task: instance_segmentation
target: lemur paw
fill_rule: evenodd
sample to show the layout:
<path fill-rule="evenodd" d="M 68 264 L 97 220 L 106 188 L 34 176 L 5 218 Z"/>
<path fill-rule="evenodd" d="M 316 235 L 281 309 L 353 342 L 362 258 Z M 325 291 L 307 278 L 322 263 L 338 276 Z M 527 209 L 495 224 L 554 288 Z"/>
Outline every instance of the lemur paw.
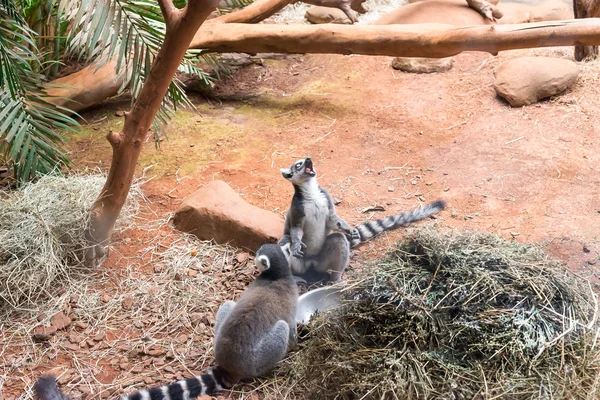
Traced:
<path fill-rule="evenodd" d="M 359 240 L 361 239 L 360 234 L 357 228 L 352 228 L 349 234 L 352 240 Z"/>

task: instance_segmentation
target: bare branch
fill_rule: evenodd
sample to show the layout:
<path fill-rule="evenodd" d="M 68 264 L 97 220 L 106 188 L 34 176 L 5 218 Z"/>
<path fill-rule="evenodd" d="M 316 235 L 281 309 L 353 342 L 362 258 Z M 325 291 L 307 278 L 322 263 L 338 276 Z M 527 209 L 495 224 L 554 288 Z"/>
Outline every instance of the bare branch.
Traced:
<path fill-rule="evenodd" d="M 168 29 L 172 27 L 180 12 L 174 5 L 172 0 L 158 0 L 159 5 Z"/>
<path fill-rule="evenodd" d="M 200 29 L 192 41 L 190 48 L 203 49 L 208 52 L 236 52 L 259 53 L 264 52 L 297 53 L 354 54 L 441 58 L 452 56 L 465 51 L 480 51 L 496 54 L 500 51 L 516 49 L 559 46 L 590 45 L 600 44 L 600 18 L 591 19 L 556 21 L 522 24 L 461 27 L 439 24 L 373 25 L 288 25 L 284 26 L 264 24 L 250 26 L 246 24 L 207 24 Z"/>

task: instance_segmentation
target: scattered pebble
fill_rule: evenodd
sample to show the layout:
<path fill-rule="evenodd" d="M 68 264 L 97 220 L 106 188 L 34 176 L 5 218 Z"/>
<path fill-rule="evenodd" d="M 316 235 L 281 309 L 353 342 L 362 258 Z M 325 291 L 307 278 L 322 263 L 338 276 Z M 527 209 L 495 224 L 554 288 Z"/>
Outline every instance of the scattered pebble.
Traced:
<path fill-rule="evenodd" d="M 61 312 L 57 312 L 51 319 L 51 325 L 57 330 L 61 330 L 65 329 L 69 326 L 71 325 L 72 320 Z"/>

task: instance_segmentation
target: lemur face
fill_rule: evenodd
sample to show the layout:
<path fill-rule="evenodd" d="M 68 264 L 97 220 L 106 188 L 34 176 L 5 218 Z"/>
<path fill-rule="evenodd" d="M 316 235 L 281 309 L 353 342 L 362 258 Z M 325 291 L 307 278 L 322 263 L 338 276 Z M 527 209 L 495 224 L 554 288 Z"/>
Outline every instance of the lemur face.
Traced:
<path fill-rule="evenodd" d="M 295 162 L 290 168 L 286 169 L 280 169 L 283 177 L 288 180 L 294 184 L 301 184 L 315 177 L 316 177 L 316 171 L 313 166 L 311 158 L 307 158 L 305 159 L 301 159 Z"/>

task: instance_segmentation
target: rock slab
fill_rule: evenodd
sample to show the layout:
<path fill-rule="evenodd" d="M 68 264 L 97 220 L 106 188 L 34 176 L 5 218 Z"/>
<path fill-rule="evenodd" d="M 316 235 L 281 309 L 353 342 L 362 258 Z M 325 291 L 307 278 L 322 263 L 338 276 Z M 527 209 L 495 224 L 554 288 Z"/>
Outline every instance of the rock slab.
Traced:
<path fill-rule="evenodd" d="M 443 58 L 431 58 L 409 57 L 395 57 L 392 62 L 392 68 L 406 72 L 417 73 L 432 73 L 449 71 L 453 64 L 453 57 Z"/>
<path fill-rule="evenodd" d="M 573 61 L 549 57 L 523 57 L 504 62 L 494 70 L 494 88 L 499 96 L 508 101 L 511 106 L 516 107 L 533 104 L 538 101 L 561 93 L 574 84 L 579 76 L 579 68 Z"/>
<path fill-rule="evenodd" d="M 317 6 L 312 6 L 307 10 L 305 14 L 305 18 L 310 22 L 314 24 L 324 24 L 328 23 L 341 24 L 352 24 L 352 22 L 345 13 L 341 10 L 337 8 Z"/>
<path fill-rule="evenodd" d="M 275 243 L 283 233 L 284 221 L 279 215 L 256 207 L 246 202 L 228 185 L 223 181 L 215 180 L 185 198 L 174 216 L 174 224 L 177 229 L 193 234 L 202 240 L 213 240 L 219 244 L 229 243 L 235 246 L 245 248 L 251 251 L 255 251 L 262 245 L 266 243 Z"/>

